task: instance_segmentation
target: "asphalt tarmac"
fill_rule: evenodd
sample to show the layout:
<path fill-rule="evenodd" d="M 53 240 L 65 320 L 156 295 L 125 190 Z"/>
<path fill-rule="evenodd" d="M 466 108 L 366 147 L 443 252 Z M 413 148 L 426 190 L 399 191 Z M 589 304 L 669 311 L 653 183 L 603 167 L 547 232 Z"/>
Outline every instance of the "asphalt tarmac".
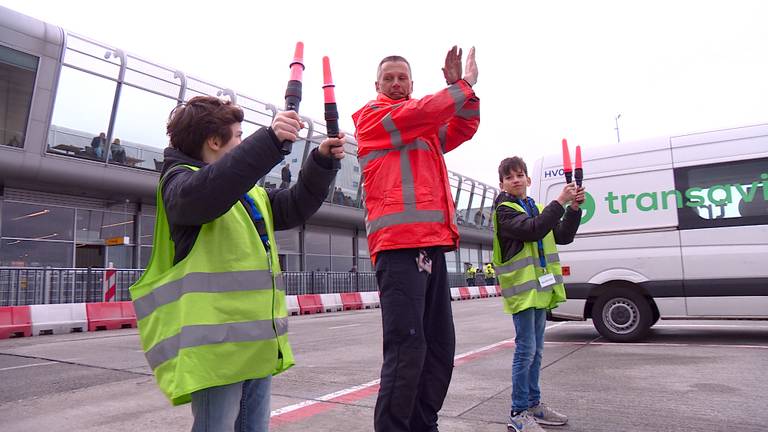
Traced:
<path fill-rule="evenodd" d="M 768 321 L 661 321 L 642 343 L 618 344 L 605 341 L 588 322 L 548 322 L 541 382 L 544 401 L 569 417 L 568 425 L 546 429 L 552 431 L 768 431 Z M 157 388 L 140 348 L 136 329 L 0 340 L 0 432 L 108 431 L 190 431 L 192 418 L 189 406 L 172 407 Z M 298 365 L 273 379 L 271 431 L 371 431 L 381 357 L 381 323 L 379 309 L 299 316 L 290 318 L 290 338 Z M 505 431 L 510 402 L 514 330 L 511 318 L 503 313 L 499 298 L 452 302 L 457 334 L 457 348 L 453 379 L 439 419 L 440 431 Z"/>

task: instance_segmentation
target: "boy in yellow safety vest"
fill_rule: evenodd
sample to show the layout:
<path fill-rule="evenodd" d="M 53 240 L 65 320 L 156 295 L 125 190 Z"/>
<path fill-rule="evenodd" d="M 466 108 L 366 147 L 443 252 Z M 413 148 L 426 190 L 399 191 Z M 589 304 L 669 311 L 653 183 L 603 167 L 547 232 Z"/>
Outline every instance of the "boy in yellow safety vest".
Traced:
<path fill-rule="evenodd" d="M 584 188 L 577 188 L 575 184 L 567 184 L 556 200 L 545 206 L 535 203 L 526 193 L 531 183 L 525 162 L 518 157 L 504 159 L 499 166 L 499 178 L 502 191 L 495 201 L 493 218 L 495 235 L 494 242 L 493 264 L 503 296 L 505 311 L 512 314 L 515 328 L 515 352 L 512 371 L 513 390 L 511 411 L 507 429 L 517 432 L 540 432 L 544 430 L 538 424 L 553 425 L 564 425 L 568 418 L 541 402 L 539 381 L 547 311 L 566 299 L 556 244 L 567 244 L 573 241 L 581 218 L 580 204 L 584 199 Z"/>

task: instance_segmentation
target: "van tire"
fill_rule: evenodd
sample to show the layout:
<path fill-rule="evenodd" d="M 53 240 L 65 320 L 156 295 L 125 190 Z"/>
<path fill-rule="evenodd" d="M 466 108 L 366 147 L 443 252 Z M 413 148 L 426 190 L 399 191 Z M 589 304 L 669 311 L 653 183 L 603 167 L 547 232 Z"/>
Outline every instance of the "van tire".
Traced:
<path fill-rule="evenodd" d="M 651 307 L 647 299 L 642 295 L 630 289 L 623 287 L 610 289 L 597 299 L 592 309 L 593 324 L 600 334 L 607 339 L 616 342 L 629 342 L 638 340 L 646 335 L 653 322 L 653 315 Z"/>

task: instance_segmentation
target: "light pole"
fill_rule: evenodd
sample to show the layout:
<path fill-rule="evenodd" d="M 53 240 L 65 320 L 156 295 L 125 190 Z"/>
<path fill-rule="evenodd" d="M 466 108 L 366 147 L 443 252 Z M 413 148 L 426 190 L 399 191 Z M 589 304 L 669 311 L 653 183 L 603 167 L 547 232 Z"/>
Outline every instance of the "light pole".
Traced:
<path fill-rule="evenodd" d="M 617 142 L 620 142 L 618 120 L 621 116 L 620 112 L 615 118 L 615 127 L 617 138 Z"/>

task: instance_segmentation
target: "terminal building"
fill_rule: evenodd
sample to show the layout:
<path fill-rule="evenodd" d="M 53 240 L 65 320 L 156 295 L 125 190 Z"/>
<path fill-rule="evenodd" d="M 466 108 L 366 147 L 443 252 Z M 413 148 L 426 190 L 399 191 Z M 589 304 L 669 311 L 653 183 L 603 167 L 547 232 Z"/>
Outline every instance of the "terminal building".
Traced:
<path fill-rule="evenodd" d="M 98 42 L 0 6 L 0 211 L 0 269 L 96 269 L 110 266 L 120 269 L 144 269 L 151 255 L 155 208 L 155 192 L 168 140 L 164 129 L 169 114 L 176 105 L 198 95 L 211 95 L 229 99 L 245 110 L 244 137 L 270 123 L 277 110 L 274 105 L 124 51 L 106 43 Z M 342 167 L 323 207 L 301 228 L 276 233 L 283 271 L 291 272 L 371 272 L 361 197 L 360 171 L 354 138 L 349 133 Z M 461 274 L 465 261 L 478 265 L 491 261 L 492 247 L 491 206 L 499 190 L 455 172 L 449 172 L 461 237 L 461 249 L 445 253 L 450 272 Z M 308 126 L 288 157 L 259 182 L 266 188 L 280 187 L 282 167 L 287 166 L 295 180 L 304 159 L 326 136 L 324 122 L 305 117 Z"/>

